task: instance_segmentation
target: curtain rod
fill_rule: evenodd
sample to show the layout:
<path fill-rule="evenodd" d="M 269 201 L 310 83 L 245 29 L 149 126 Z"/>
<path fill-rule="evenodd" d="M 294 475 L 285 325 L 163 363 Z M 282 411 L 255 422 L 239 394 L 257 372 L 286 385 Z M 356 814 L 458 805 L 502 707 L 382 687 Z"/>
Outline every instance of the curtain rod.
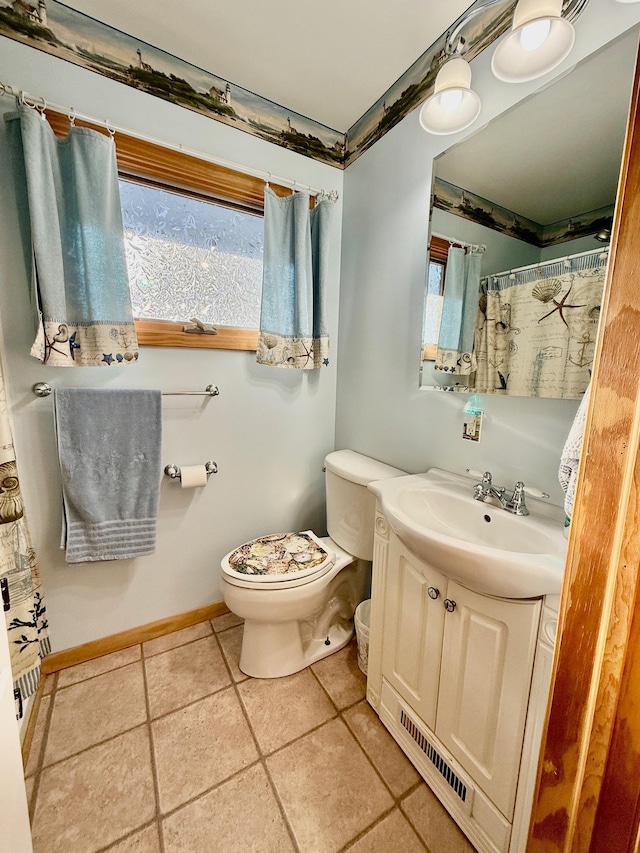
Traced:
<path fill-rule="evenodd" d="M 508 275 L 532 269 L 542 268 L 554 264 L 562 263 L 591 255 L 600 254 L 601 259 L 605 259 L 610 247 L 605 245 L 605 247 L 585 251 L 562 257 L 554 258 L 496 273 L 495 272 L 482 278 L 484 282 L 490 278 L 499 278 Z"/>
<path fill-rule="evenodd" d="M 430 237 L 435 237 L 447 241 L 452 245 L 459 246 L 465 248 L 478 249 L 482 251 L 486 250 L 486 244 L 474 244 L 470 243 L 457 239 L 452 238 L 446 235 L 435 233 L 431 233 Z"/>
<path fill-rule="evenodd" d="M 0 96 L 6 95 L 17 98 L 20 102 L 43 113 L 48 107 L 67 114 L 71 122 L 77 119 L 94 123 L 106 128 L 112 136 L 117 132 L 130 136 L 139 140 L 192 156 L 204 161 L 235 170 L 263 180 L 267 185 L 271 182 L 288 186 L 295 190 L 303 190 L 314 196 L 324 195 L 335 200 L 339 199 L 339 193 L 335 190 L 328 191 L 265 171 L 248 167 L 236 162 L 217 157 L 177 144 L 146 135 L 112 123 L 108 120 L 101 119 L 79 113 L 74 108 L 48 102 L 43 98 L 30 95 L 26 91 L 17 89 L 0 81 Z"/>

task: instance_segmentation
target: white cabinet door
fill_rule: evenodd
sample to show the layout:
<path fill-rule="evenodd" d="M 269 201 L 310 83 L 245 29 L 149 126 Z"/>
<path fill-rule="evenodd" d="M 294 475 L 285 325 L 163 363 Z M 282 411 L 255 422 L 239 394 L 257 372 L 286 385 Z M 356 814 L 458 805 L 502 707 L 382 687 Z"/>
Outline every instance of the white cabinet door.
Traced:
<path fill-rule="evenodd" d="M 385 598 L 384 641 L 382 649 L 382 670 L 385 678 L 409 704 L 424 722 L 433 730 L 435 726 L 439 674 L 445 611 L 442 603 L 445 595 L 446 579 L 417 558 L 405 547 L 396 536 L 392 535 L 390 541 Z"/>
<path fill-rule="evenodd" d="M 31 853 L 32 848 L 18 725 L 16 718 L 7 636 L 3 619 L 0 628 L 0 853 Z"/>
<path fill-rule="evenodd" d="M 437 736 L 508 819 L 512 818 L 541 606 L 540 600 L 502 600 L 474 593 L 450 580 L 447 589 L 447 599 L 455 603 L 455 610 L 446 613 L 436 730 Z"/>

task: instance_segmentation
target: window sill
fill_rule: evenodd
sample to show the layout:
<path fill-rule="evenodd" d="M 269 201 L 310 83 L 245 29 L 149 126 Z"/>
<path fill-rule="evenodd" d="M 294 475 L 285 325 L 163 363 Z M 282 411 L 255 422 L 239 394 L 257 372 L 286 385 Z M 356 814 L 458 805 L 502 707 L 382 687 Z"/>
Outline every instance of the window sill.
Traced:
<path fill-rule="evenodd" d="M 437 353 L 437 344 L 431 345 L 424 345 L 422 353 L 422 361 L 435 361 Z"/>
<path fill-rule="evenodd" d="M 195 333 L 185 333 L 183 329 L 184 323 L 171 321 L 142 319 L 134 320 L 139 344 L 143 346 L 177 347 L 256 351 L 259 331 L 252 329 L 218 326 L 216 335 L 210 335 Z"/>

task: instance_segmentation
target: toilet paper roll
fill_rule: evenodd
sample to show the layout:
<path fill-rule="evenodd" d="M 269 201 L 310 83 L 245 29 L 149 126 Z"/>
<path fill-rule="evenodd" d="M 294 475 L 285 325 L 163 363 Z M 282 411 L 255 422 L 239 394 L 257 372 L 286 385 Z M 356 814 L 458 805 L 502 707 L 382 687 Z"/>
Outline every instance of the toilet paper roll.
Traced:
<path fill-rule="evenodd" d="M 180 476 L 182 489 L 196 488 L 206 486 L 208 479 L 205 465 L 182 466 Z"/>

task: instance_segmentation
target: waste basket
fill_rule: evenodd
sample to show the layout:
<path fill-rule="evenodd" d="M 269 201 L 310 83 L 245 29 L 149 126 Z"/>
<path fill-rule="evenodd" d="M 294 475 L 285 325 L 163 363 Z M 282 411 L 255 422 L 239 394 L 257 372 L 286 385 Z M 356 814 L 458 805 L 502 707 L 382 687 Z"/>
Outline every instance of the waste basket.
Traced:
<path fill-rule="evenodd" d="M 369 643 L 371 600 L 367 598 L 356 607 L 354 618 L 357 643 L 357 655 L 358 665 L 362 672 L 366 675 L 367 671 Z"/>

